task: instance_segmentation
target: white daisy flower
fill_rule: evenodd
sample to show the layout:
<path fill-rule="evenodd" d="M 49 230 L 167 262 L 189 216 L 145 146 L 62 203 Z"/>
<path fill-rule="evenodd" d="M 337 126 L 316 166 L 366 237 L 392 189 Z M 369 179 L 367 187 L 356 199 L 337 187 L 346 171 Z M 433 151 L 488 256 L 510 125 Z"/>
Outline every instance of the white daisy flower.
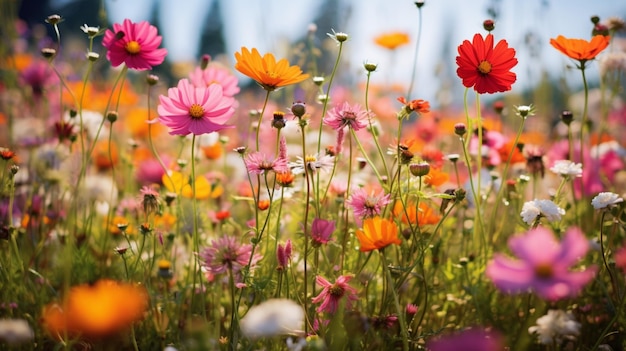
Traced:
<path fill-rule="evenodd" d="M 535 199 L 535 200 L 524 203 L 522 210 L 520 214 L 524 222 L 530 225 L 532 225 L 538 217 L 543 216 L 549 221 L 557 221 L 561 219 L 561 216 L 565 214 L 565 210 L 556 205 L 553 201 L 549 200 L 539 200 Z"/>
<path fill-rule="evenodd" d="M 569 160 L 559 160 L 554 163 L 554 165 L 549 169 L 553 172 L 563 177 L 571 177 L 573 178 L 578 177 L 582 177 L 582 163 L 575 163 Z"/>
<path fill-rule="evenodd" d="M 591 203 L 593 207 L 597 210 L 602 209 L 613 206 L 619 203 L 623 202 L 623 198 L 616 194 L 611 192 L 601 192 L 596 196 L 592 199 Z"/>
<path fill-rule="evenodd" d="M 303 334 L 304 312 L 303 308 L 297 303 L 291 300 L 285 299 L 271 299 L 252 307 L 245 316 L 241 319 L 240 324 L 242 332 L 246 337 L 253 338 L 292 334 L 299 335 Z"/>
<path fill-rule="evenodd" d="M 305 169 L 304 170 L 305 165 L 313 174 L 321 170 L 327 172 L 333 169 L 334 163 L 334 157 L 329 155 L 323 154 L 317 154 L 315 155 L 307 155 L 304 159 L 298 155 L 296 162 L 290 163 L 292 173 L 296 175 L 304 173 Z"/>
<path fill-rule="evenodd" d="M 571 339 L 580 334 L 580 323 L 577 322 L 571 312 L 567 312 L 560 310 L 549 310 L 547 314 L 537 319 L 537 325 L 529 328 L 528 330 L 530 334 L 537 334 L 540 344 L 551 345 L 555 341 L 558 343 L 564 339 Z"/>

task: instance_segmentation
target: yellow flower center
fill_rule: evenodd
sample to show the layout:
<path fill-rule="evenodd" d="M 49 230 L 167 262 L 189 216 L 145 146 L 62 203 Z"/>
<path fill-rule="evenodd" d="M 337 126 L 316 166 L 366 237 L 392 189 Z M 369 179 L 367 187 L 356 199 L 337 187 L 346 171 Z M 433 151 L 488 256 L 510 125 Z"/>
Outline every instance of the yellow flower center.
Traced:
<path fill-rule="evenodd" d="M 535 267 L 535 273 L 537 277 L 542 278 L 549 278 L 553 276 L 553 271 L 551 265 L 547 264 L 540 264 Z"/>
<path fill-rule="evenodd" d="M 204 109 L 201 105 L 197 104 L 192 104 L 190 108 L 189 109 L 189 115 L 193 118 L 201 118 L 204 114 L 205 110 Z"/>
<path fill-rule="evenodd" d="M 481 61 L 478 67 L 478 70 L 483 74 L 488 74 L 491 70 L 492 66 L 490 62 L 486 61 Z"/>
<path fill-rule="evenodd" d="M 306 156 L 304 161 L 308 164 L 309 163 L 316 162 L 317 160 L 315 156 L 307 155 L 309 156 Z"/>
<path fill-rule="evenodd" d="M 136 41 L 129 41 L 126 45 L 125 47 L 126 51 L 130 54 L 137 54 L 139 53 L 141 49 L 140 44 Z"/>

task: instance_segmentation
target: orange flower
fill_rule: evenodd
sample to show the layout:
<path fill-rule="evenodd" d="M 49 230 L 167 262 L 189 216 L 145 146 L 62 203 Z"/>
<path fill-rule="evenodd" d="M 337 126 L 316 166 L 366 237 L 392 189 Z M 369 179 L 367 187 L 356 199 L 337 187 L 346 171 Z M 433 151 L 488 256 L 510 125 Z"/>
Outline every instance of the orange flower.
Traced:
<path fill-rule="evenodd" d="M 266 90 L 271 91 L 281 87 L 301 82 L 308 78 L 309 74 L 303 74 L 299 66 L 291 66 L 286 59 L 282 59 L 277 62 L 273 54 L 267 53 L 262 57 L 256 48 L 253 48 L 251 52 L 245 47 L 242 47 L 242 53 L 236 52 L 235 55 L 236 60 L 235 69 L 254 80 Z"/>
<path fill-rule="evenodd" d="M 425 176 L 424 181 L 424 183 L 432 187 L 437 187 L 443 184 L 449 180 L 449 175 L 441 170 L 440 168 L 432 167 L 431 166 L 429 173 Z"/>
<path fill-rule="evenodd" d="M 394 204 L 393 213 L 394 217 L 401 217 L 403 223 L 408 224 L 408 223 L 421 225 L 434 224 L 438 223 L 442 216 L 435 214 L 434 210 L 424 202 L 420 202 L 419 206 L 419 210 L 416 209 L 415 203 L 411 202 L 407 203 L 406 212 L 403 207 L 401 202 L 399 201 Z"/>
<path fill-rule="evenodd" d="M 50 335 L 59 337 L 66 332 L 73 336 L 83 335 L 87 337 L 101 337 L 113 334 L 128 327 L 133 323 L 143 318 L 144 313 L 148 306 L 148 294 L 143 287 L 133 284 L 121 283 L 111 280 L 101 280 L 92 285 L 85 284 L 73 287 L 62 306 L 55 303 L 49 304 L 44 309 L 42 319 L 44 327 Z"/>
<path fill-rule="evenodd" d="M 551 45 L 562 53 L 571 58 L 580 61 L 583 66 L 586 61 L 594 59 L 595 57 L 609 45 L 609 36 L 597 35 L 590 40 L 566 38 L 560 34 L 556 39 L 552 38 L 550 40 Z"/>
<path fill-rule="evenodd" d="M 510 164 L 521 163 L 526 162 L 526 159 L 520 149 L 517 145 L 513 145 L 514 140 L 509 140 L 499 149 L 497 150 L 503 162 L 507 161 L 510 153 L 512 152 Z"/>
<path fill-rule="evenodd" d="M 378 36 L 374 39 L 375 43 L 382 47 L 390 50 L 394 50 L 399 47 L 407 44 L 410 42 L 409 35 L 405 33 L 401 32 L 392 32 L 388 33 L 385 33 Z"/>
<path fill-rule="evenodd" d="M 379 216 L 363 220 L 363 228 L 356 231 L 356 235 L 360 243 L 360 252 L 366 252 L 378 249 L 382 249 L 391 244 L 401 244 L 401 240 L 398 236 L 398 227 L 394 222 L 387 219 L 384 219 Z"/>
<path fill-rule="evenodd" d="M 118 164 L 119 158 L 119 154 L 118 149 L 116 144 L 104 139 L 97 142 L 94 148 L 94 152 L 92 158 L 95 165 L 99 170 L 104 170 L 108 169 L 113 165 Z M 110 149 L 110 155 L 108 154 Z"/>
<path fill-rule="evenodd" d="M 223 152 L 223 148 L 221 143 L 219 142 L 213 143 L 215 144 L 204 146 L 203 145 L 202 150 L 206 158 L 210 160 L 216 160 L 220 158 L 222 156 Z"/>
<path fill-rule="evenodd" d="M 420 99 L 412 100 L 413 101 L 408 101 L 403 97 L 402 96 L 397 98 L 398 99 L 396 100 L 405 105 L 404 107 L 407 113 L 413 112 L 414 111 L 418 113 L 426 113 L 430 112 L 430 106 L 428 101 Z"/>

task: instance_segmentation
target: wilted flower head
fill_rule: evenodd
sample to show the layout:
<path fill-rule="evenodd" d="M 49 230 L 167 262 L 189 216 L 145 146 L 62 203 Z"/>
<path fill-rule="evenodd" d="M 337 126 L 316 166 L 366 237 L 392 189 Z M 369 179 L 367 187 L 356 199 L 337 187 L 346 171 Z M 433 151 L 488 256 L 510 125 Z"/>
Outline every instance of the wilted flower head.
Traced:
<path fill-rule="evenodd" d="M 559 343 L 566 338 L 572 338 L 579 335 L 581 325 L 575 319 L 572 313 L 559 310 L 549 310 L 547 314 L 537 319 L 537 325 L 529 328 L 528 331 L 531 334 L 537 334 L 540 343 L 546 345 L 552 345 L 554 342 Z"/>
<path fill-rule="evenodd" d="M 274 336 L 292 334 L 299 335 L 303 333 L 304 315 L 304 311 L 300 304 L 288 299 L 270 299 L 250 308 L 246 315 L 241 319 L 240 324 L 241 330 L 244 335 L 249 338 L 269 337 Z"/>
<path fill-rule="evenodd" d="M 535 221 L 541 217 L 545 217 L 550 222 L 561 220 L 561 216 L 565 214 L 565 210 L 556 205 L 553 201 L 549 200 L 539 200 L 535 199 L 524 203 L 522 210 L 520 214 L 522 217 L 523 221 L 529 225 L 532 225 Z"/>
<path fill-rule="evenodd" d="M 616 194 L 611 192 L 601 192 L 592 199 L 591 203 L 595 210 L 608 208 L 612 207 L 622 202 L 623 202 L 623 198 Z"/>

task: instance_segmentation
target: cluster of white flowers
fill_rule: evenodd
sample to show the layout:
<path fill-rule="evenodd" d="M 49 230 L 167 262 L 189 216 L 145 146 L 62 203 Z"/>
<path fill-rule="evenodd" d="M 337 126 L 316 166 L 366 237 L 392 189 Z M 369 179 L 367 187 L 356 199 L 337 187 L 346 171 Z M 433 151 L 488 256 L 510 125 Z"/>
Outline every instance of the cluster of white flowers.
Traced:
<path fill-rule="evenodd" d="M 553 172 L 563 177 L 569 177 L 573 178 L 578 177 L 582 177 L 583 172 L 581 163 L 575 163 L 569 160 L 559 160 L 554 163 L 554 165 L 549 169 Z"/>
<path fill-rule="evenodd" d="M 553 201 L 549 200 L 538 200 L 536 199 L 531 201 L 524 203 L 522 210 L 520 214 L 524 222 L 530 225 L 532 225 L 539 216 L 543 216 L 549 221 L 557 221 L 561 219 L 561 216 L 565 214 L 565 210 L 556 205 Z"/>
<path fill-rule="evenodd" d="M 611 192 L 601 192 L 596 196 L 592 199 L 591 203 L 595 210 L 603 209 L 614 206 L 619 203 L 623 202 L 623 198 L 616 194 Z"/>
<path fill-rule="evenodd" d="M 555 341 L 559 342 L 566 338 L 572 338 L 579 335 L 580 323 L 577 322 L 571 312 L 567 312 L 560 310 L 549 310 L 547 314 L 537 319 L 537 325 L 529 328 L 528 330 L 530 334 L 537 334 L 540 343 L 547 345 L 551 344 Z"/>
<path fill-rule="evenodd" d="M 240 322 L 241 331 L 246 337 L 251 338 L 292 334 L 298 335 L 303 334 L 304 312 L 303 308 L 297 303 L 291 300 L 285 299 L 271 299 L 252 307 Z"/>

